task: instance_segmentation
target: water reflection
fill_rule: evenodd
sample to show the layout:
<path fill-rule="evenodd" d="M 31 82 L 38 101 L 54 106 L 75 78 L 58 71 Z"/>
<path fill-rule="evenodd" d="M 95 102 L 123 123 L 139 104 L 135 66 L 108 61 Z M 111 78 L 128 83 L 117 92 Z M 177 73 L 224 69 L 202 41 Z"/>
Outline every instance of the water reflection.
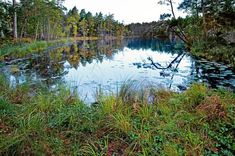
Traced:
<path fill-rule="evenodd" d="M 191 57 L 183 48 L 182 43 L 178 42 L 171 42 L 168 40 L 146 40 L 136 39 L 132 40 L 111 40 L 89 41 L 80 41 L 72 45 L 50 50 L 48 49 L 45 53 L 34 56 L 30 59 L 9 64 L 0 69 L 5 73 L 14 85 L 26 82 L 35 83 L 40 82 L 52 86 L 62 83 L 66 84 L 72 88 L 76 88 L 82 98 L 89 102 L 94 101 L 94 94 L 98 87 L 108 92 L 116 92 L 122 83 L 129 79 L 138 81 L 142 84 L 150 84 L 159 87 L 159 86 L 177 91 L 184 90 L 194 81 L 200 82 L 204 82 L 213 87 L 228 87 L 234 89 L 235 83 L 235 78 L 234 74 L 230 68 L 220 64 L 203 60 L 197 60 Z"/>

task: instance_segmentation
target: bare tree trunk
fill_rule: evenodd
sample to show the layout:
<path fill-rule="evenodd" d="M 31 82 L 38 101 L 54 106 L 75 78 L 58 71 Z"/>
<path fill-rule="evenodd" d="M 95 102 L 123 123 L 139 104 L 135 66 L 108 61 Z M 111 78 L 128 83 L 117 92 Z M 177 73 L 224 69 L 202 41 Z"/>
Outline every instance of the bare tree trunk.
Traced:
<path fill-rule="evenodd" d="M 174 11 L 173 4 L 172 0 L 169 0 L 170 5 L 171 7 L 171 11 L 174 18 L 175 20 L 176 18 Z"/>
<path fill-rule="evenodd" d="M 173 28 L 170 28 L 170 30 L 176 34 L 183 42 L 187 44 L 188 41 L 179 33 Z"/>
<path fill-rule="evenodd" d="M 53 29 L 51 33 L 51 39 L 55 39 L 56 38 L 54 34 L 55 34 L 56 29 L 57 25 L 57 23 L 55 23 Z"/>
<path fill-rule="evenodd" d="M 24 23 L 21 29 L 20 34 L 20 39 L 24 38 L 23 37 L 23 36 L 27 22 L 27 19 L 25 17 Z"/>
<path fill-rule="evenodd" d="M 199 12 L 198 1 L 196 0 L 196 14 L 197 20 L 199 17 Z"/>
<path fill-rule="evenodd" d="M 207 35 L 208 37 L 207 33 L 206 22 L 206 16 L 205 7 L 204 0 L 202 0 L 201 3 L 202 8 L 203 22 L 203 31 L 204 39 L 207 40 Z"/>
<path fill-rule="evenodd" d="M 44 40 L 44 26 L 41 26 L 41 27 L 40 31 L 41 29 L 40 38 L 42 40 Z"/>
<path fill-rule="evenodd" d="M 187 38 L 183 31 L 183 30 L 180 25 L 177 25 L 178 30 L 179 28 L 179 33 L 176 33 L 178 37 L 184 41 L 187 45 L 190 45 L 190 43 L 189 43 Z M 170 2 L 171 10 L 172 14 L 174 19 L 176 19 L 176 18 L 175 14 L 172 0 L 168 0 L 169 4 Z"/>
<path fill-rule="evenodd" d="M 48 32 L 47 37 L 48 42 L 50 39 L 50 34 L 51 28 L 50 23 L 50 19 L 48 17 L 48 30 L 47 34 Z"/>
<path fill-rule="evenodd" d="M 35 41 L 36 41 L 38 37 L 38 33 L 39 21 L 38 21 L 35 32 Z"/>
<path fill-rule="evenodd" d="M 13 37 L 17 39 L 18 38 L 17 31 L 17 19 L 16 6 L 16 0 L 13 0 L 14 16 L 13 19 Z"/>

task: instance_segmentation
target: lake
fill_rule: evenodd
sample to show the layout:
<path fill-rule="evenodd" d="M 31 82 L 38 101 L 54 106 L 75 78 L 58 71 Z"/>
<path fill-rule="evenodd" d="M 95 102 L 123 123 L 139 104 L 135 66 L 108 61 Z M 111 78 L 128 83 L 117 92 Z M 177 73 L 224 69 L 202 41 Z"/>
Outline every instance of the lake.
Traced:
<path fill-rule="evenodd" d="M 10 80 L 12 87 L 26 82 L 34 84 L 40 83 L 45 84 L 53 89 L 59 84 L 64 84 L 74 90 L 77 90 L 81 99 L 89 103 L 95 101 L 97 91 L 101 90 L 106 93 L 117 93 L 121 85 L 130 81 L 134 81 L 141 86 L 146 86 L 150 85 L 159 88 L 164 88 L 179 92 L 183 91 L 189 87 L 192 82 L 202 82 L 213 88 L 227 88 L 234 92 L 235 88 L 235 74 L 231 68 L 227 66 L 218 63 L 195 59 L 185 50 L 182 43 L 178 41 L 171 41 L 167 39 L 151 39 L 147 40 L 139 39 L 128 39 L 126 40 L 110 40 L 88 41 L 81 41 L 61 47 L 51 48 L 42 53 L 33 55 L 30 59 L 8 62 L 0 69 L 7 77 Z"/>

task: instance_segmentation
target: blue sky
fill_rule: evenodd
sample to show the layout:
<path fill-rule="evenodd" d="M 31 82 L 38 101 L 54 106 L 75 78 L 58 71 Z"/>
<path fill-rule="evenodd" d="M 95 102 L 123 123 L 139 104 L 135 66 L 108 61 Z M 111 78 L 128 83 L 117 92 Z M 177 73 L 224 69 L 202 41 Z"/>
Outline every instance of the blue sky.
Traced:
<path fill-rule="evenodd" d="M 122 21 L 126 24 L 128 24 L 134 22 L 146 22 L 157 21 L 162 13 L 169 12 L 169 7 L 165 6 L 162 6 L 158 4 L 158 0 L 66 0 L 65 2 L 65 6 L 70 9 L 74 6 L 76 5 L 76 7 L 80 10 L 84 8 L 84 9 L 93 13 L 93 14 L 97 12 L 101 12 L 105 14 L 114 14 L 115 19 L 120 21 L 121 23 Z M 176 15 L 179 16 L 183 16 L 183 13 L 176 10 Z M 175 0 L 175 6 L 177 6 L 180 0 Z"/>

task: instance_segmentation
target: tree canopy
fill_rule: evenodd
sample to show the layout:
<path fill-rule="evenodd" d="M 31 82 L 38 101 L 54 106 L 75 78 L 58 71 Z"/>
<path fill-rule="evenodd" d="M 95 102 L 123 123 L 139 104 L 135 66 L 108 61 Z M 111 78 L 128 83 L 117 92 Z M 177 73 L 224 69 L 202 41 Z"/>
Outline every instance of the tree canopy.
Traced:
<path fill-rule="evenodd" d="M 69 10 L 63 6 L 64 0 L 21 0 L 17 3 L 15 3 L 15 0 L 10 1 L 6 1 L 0 0 L 0 37 L 3 38 L 8 37 L 12 37 L 16 38 L 18 33 L 19 38 L 30 37 L 30 38 L 47 40 L 54 39 L 61 37 L 67 37 L 90 36 L 105 36 L 109 35 L 116 36 L 121 36 L 125 33 L 125 28 L 123 24 L 115 20 L 114 19 L 112 14 L 108 15 L 103 15 L 102 13 L 98 13 L 93 16 L 91 12 L 87 12 L 85 9 L 79 10 L 75 7 Z"/>

